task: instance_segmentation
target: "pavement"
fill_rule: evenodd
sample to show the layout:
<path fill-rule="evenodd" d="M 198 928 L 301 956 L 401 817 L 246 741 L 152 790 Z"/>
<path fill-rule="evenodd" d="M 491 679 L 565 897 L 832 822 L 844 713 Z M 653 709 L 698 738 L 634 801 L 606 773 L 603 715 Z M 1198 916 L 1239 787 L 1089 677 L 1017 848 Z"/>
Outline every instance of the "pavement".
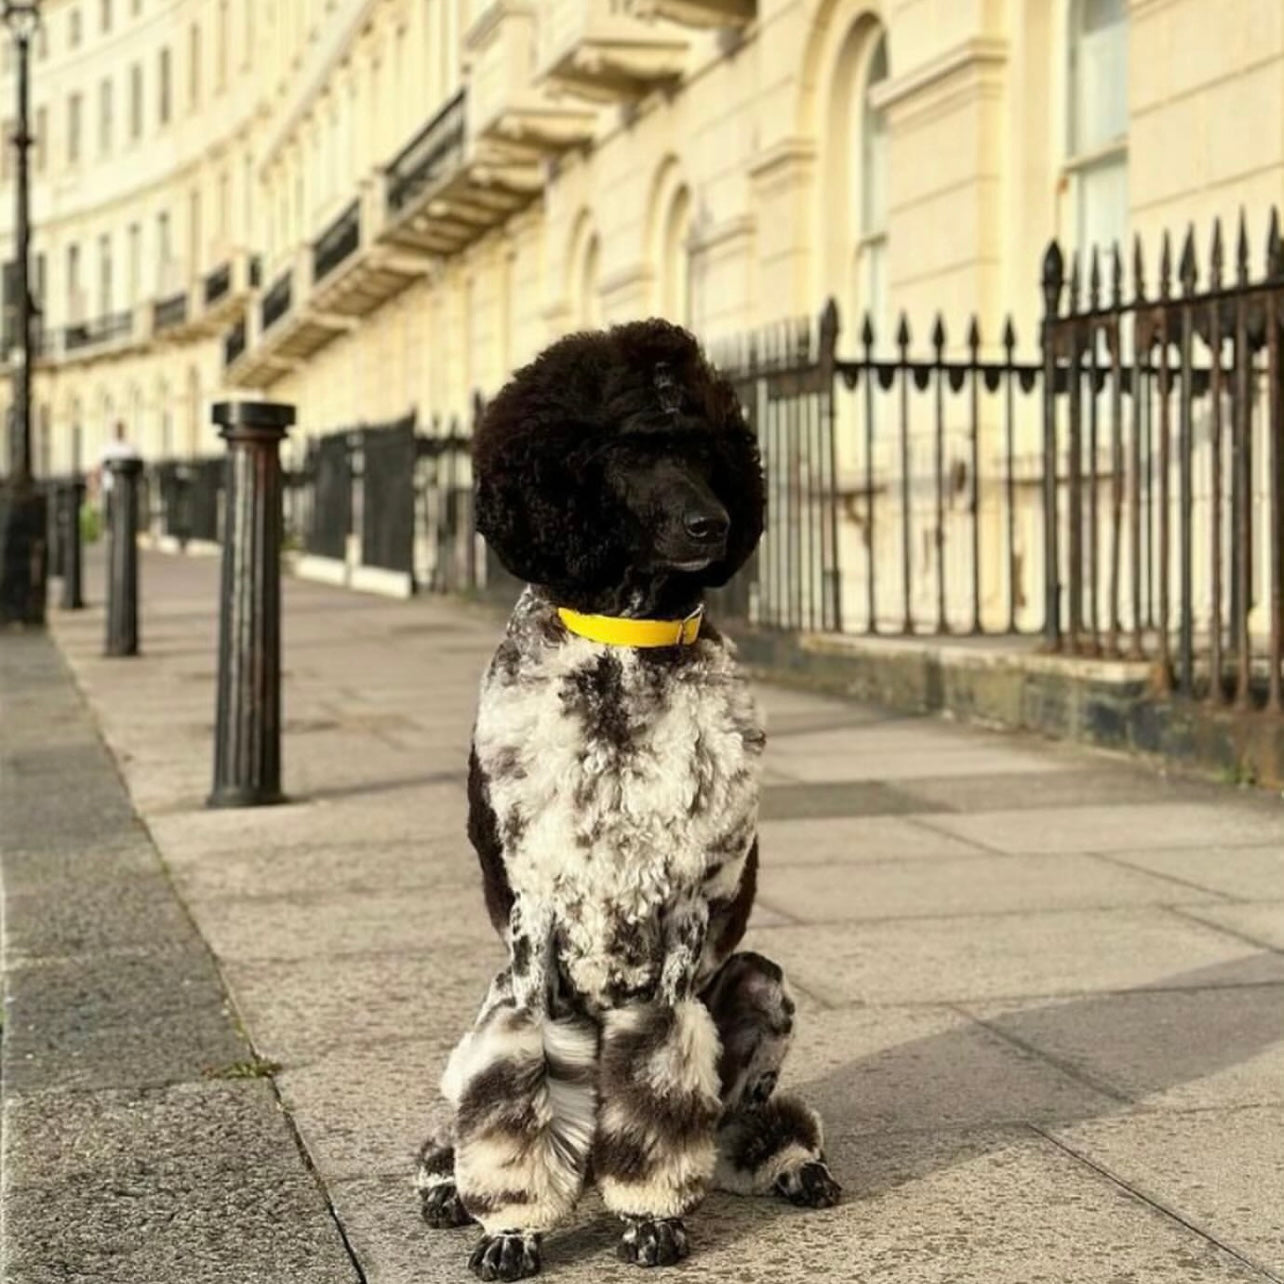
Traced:
<path fill-rule="evenodd" d="M 104 660 L 101 562 L 89 559 L 89 611 L 54 615 L 54 638 L 0 637 L 0 854 L 4 881 L 3 1278 L 11 1283 L 213 1284 L 464 1281 L 474 1230 L 431 1232 L 418 1219 L 411 1156 L 437 1112 L 436 1084 L 449 1047 L 470 1021 L 498 956 L 465 837 L 464 766 L 477 681 L 500 628 L 492 613 L 442 600 L 389 601 L 293 580 L 285 585 L 285 807 L 206 811 L 211 781 L 217 586 L 214 560 L 143 555 L 142 657 Z M 799 997 L 800 1023 L 784 1084 L 820 1109 L 845 1203 L 822 1213 L 715 1194 L 691 1221 L 694 1252 L 679 1276 L 751 1284 L 833 1279 L 916 1283 L 1284 1281 L 1284 804 L 1277 798 L 1159 774 L 1125 759 L 763 687 L 769 727 L 761 889 L 748 944 L 782 963 Z M 574 1282 L 636 1279 L 613 1255 L 614 1228 L 591 1197 L 576 1225 L 545 1243 L 547 1278 Z"/>

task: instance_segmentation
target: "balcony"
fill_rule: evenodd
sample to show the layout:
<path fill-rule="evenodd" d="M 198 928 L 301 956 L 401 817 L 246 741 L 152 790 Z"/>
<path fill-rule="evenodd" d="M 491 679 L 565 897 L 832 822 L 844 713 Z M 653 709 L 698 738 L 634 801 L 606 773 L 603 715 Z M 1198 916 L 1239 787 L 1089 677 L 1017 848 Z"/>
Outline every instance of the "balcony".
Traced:
<path fill-rule="evenodd" d="M 185 291 L 153 304 L 153 332 L 158 336 L 186 325 L 189 315 L 189 294 Z"/>
<path fill-rule="evenodd" d="M 349 318 L 333 314 L 319 305 L 312 278 L 316 265 L 316 245 L 300 246 L 281 268 L 255 308 L 246 315 L 243 329 L 235 326 L 224 337 L 225 376 L 231 384 L 250 387 L 266 387 L 354 324 Z M 332 281 L 342 275 L 353 255 L 349 254 L 333 266 L 329 274 Z"/>
<path fill-rule="evenodd" d="M 468 70 L 469 128 L 473 137 L 524 146 L 536 153 L 555 154 L 592 140 L 597 118 L 594 107 L 553 97 L 545 90 L 531 85 L 536 53 L 536 24 L 534 10 L 522 0 L 490 0 L 465 34 L 464 47 Z"/>
<path fill-rule="evenodd" d="M 136 334 L 134 312 L 126 310 L 103 315 L 90 321 L 74 323 L 63 327 L 61 348 L 64 360 L 86 360 L 115 353 L 132 346 L 135 340 L 143 337 Z"/>
<path fill-rule="evenodd" d="M 247 344 L 247 320 L 243 317 L 233 325 L 226 335 L 224 341 L 224 363 L 225 367 L 233 365 L 241 356 L 245 352 Z"/>
<path fill-rule="evenodd" d="M 649 15 L 646 6 L 652 0 L 548 0 L 541 10 L 537 80 L 555 91 L 562 91 L 596 103 L 634 103 L 651 91 L 680 79 L 685 67 L 689 38 L 680 30 Z"/>
<path fill-rule="evenodd" d="M 242 314 L 249 302 L 251 293 L 260 283 L 257 257 L 244 250 L 234 250 L 194 285 L 193 298 L 199 295 L 202 303 L 192 319 L 193 326 L 201 334 L 213 336 L 223 333 L 228 322 Z"/>
<path fill-rule="evenodd" d="M 448 255 L 457 252 L 527 204 L 542 189 L 543 177 L 537 158 L 529 148 L 489 138 L 469 137 L 466 127 L 467 94 L 463 90 L 434 117 L 387 168 L 383 225 L 378 240 L 431 255 Z"/>
<path fill-rule="evenodd" d="M 756 15 L 756 0 L 638 0 L 637 11 L 641 17 L 665 19 L 680 25 L 700 29 L 735 28 L 740 30 L 752 22 Z"/>
<path fill-rule="evenodd" d="M 427 264 L 421 255 L 411 255 L 393 245 L 379 244 L 377 233 L 384 218 L 384 195 L 381 183 L 367 180 L 358 197 L 329 224 L 311 247 L 311 277 L 313 285 L 310 306 L 320 312 L 349 318 L 368 314 L 424 273 Z"/>

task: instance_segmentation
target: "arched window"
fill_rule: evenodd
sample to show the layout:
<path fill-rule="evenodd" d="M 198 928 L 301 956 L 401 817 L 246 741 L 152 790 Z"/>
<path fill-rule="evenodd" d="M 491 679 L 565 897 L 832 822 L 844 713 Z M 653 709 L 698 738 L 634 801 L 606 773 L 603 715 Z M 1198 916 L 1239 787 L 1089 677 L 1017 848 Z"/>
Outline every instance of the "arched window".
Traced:
<path fill-rule="evenodd" d="M 859 159 L 848 168 L 857 188 L 849 197 L 849 208 L 856 216 L 856 249 L 854 279 L 857 314 L 868 311 L 873 318 L 877 334 L 887 334 L 887 170 L 888 158 L 886 110 L 876 104 L 876 91 L 886 80 L 889 73 L 886 34 L 880 32 L 872 43 L 860 94 L 852 94 L 851 137 L 859 140 Z"/>
<path fill-rule="evenodd" d="M 662 315 L 668 320 L 687 327 L 693 324 L 692 288 L 690 255 L 691 205 L 689 190 L 683 185 L 674 195 L 667 210 L 661 238 L 661 301 Z"/>
<path fill-rule="evenodd" d="M 1072 203 L 1071 218 L 1075 246 L 1085 254 L 1094 246 L 1105 248 L 1124 241 L 1127 227 L 1127 112 L 1128 60 L 1127 0 L 1071 0 L 1069 11 L 1067 133 L 1066 169 Z"/>

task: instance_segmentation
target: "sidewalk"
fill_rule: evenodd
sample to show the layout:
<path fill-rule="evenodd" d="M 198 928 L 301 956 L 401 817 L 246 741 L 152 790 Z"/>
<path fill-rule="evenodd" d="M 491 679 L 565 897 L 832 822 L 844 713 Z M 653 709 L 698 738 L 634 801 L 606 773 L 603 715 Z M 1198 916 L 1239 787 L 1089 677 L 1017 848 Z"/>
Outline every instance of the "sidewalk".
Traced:
<path fill-rule="evenodd" d="M 438 1075 L 499 957 L 463 831 L 466 748 L 478 677 L 499 630 L 492 616 L 438 600 L 395 602 L 291 580 L 285 586 L 285 782 L 291 806 L 209 813 L 217 562 L 145 554 L 141 659 L 101 659 L 102 610 L 54 615 L 55 634 L 146 827 L 136 824 L 52 648 L 0 637 L 0 841 L 6 904 L 4 1278 L 17 1284 L 59 1280 L 415 1284 L 470 1279 L 465 1262 L 475 1231 L 431 1232 L 418 1219 L 411 1158 L 435 1112 Z M 925 1284 L 1284 1280 L 1284 806 L 1278 799 L 1160 777 L 1127 761 L 780 690 L 763 691 L 770 733 L 760 892 L 749 944 L 781 962 L 799 995 L 800 1024 L 785 1082 L 821 1110 L 845 1203 L 824 1213 L 714 1195 L 692 1221 L 692 1278 L 760 1284 L 830 1279 Z M 636 1281 L 613 1256 L 614 1228 L 591 1200 L 581 1225 L 546 1242 L 549 1280 Z M 102 603 L 102 563 L 90 560 L 88 599 Z M 224 984 L 252 1053 L 219 1008 Z M 50 897 L 80 907 L 49 920 Z"/>

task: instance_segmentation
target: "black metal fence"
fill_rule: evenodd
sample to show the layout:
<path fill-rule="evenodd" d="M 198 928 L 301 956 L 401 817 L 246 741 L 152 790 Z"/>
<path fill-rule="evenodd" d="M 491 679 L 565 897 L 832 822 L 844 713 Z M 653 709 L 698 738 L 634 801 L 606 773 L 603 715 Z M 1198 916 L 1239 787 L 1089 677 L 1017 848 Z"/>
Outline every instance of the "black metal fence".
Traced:
<path fill-rule="evenodd" d="M 1284 258 L 1277 215 L 1271 212 L 1261 273 L 1255 277 L 1245 221 L 1241 215 L 1230 264 L 1220 223 L 1215 223 L 1203 274 L 1193 234 L 1188 233 L 1177 261 L 1165 236 L 1151 286 L 1139 244 L 1134 249 L 1129 290 L 1119 254 L 1069 267 L 1056 244 L 1047 251 L 1043 280 L 1047 313 L 1045 365 L 1064 373 L 1069 395 L 1046 399 L 1044 461 L 1057 461 L 1044 493 L 1047 588 L 1044 631 L 1050 650 L 1155 658 L 1161 680 L 1188 696 L 1280 711 L 1284 612 L 1281 560 L 1284 555 L 1284 416 L 1281 404 L 1281 326 L 1284 321 Z"/>

